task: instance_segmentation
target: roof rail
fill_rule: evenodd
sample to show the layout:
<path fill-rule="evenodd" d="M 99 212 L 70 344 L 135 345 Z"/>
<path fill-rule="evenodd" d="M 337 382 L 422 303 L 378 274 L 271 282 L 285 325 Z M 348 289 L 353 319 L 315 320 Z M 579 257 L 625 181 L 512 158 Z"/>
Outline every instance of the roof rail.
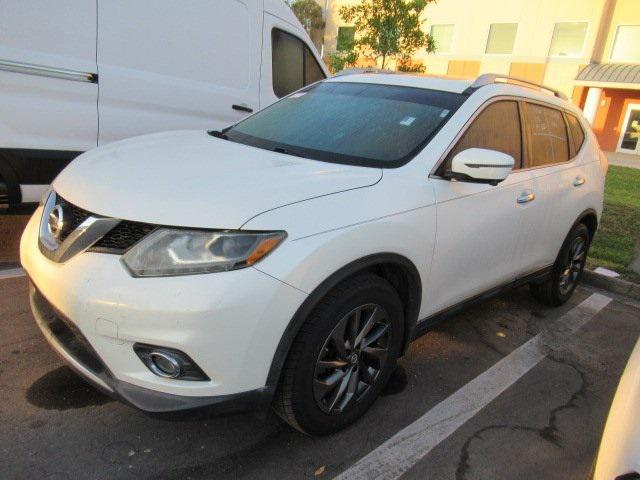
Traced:
<path fill-rule="evenodd" d="M 468 89 L 467 93 L 471 93 L 476 90 L 484 86 L 497 83 L 512 83 L 531 88 L 535 88 L 539 90 L 543 90 L 551 93 L 560 99 L 567 100 L 567 96 L 563 93 L 550 87 L 522 78 L 510 76 L 502 74 L 487 73 L 479 76 L 476 79 Z"/>

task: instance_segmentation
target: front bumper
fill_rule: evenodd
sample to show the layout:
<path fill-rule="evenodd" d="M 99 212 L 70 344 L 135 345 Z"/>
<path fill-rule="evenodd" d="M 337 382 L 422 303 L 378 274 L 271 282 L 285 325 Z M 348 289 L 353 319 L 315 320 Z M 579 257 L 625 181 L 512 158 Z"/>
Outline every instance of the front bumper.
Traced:
<path fill-rule="evenodd" d="M 143 410 L 156 412 L 179 410 L 212 405 L 224 411 L 231 402 L 236 408 L 246 408 L 268 402 L 273 392 L 266 385 L 269 371 L 277 346 L 289 321 L 306 297 L 304 293 L 253 268 L 214 274 L 158 278 L 133 278 L 127 272 L 118 255 L 84 252 L 61 264 L 53 262 L 40 253 L 38 246 L 38 223 L 41 212 L 39 208 L 26 228 L 21 241 L 21 261 L 32 282 L 31 299 L 33 313 L 47 340 L 69 365 L 100 389 Z M 147 368 L 132 349 L 136 342 L 179 350 L 186 353 L 210 377 L 205 382 L 157 377 Z"/>

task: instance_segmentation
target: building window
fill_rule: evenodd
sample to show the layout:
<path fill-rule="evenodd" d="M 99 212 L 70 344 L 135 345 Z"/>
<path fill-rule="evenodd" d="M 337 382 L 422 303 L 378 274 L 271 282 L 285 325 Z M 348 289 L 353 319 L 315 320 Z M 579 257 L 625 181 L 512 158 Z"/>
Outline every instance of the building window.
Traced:
<path fill-rule="evenodd" d="M 336 49 L 339 51 L 349 51 L 353 49 L 353 47 L 355 36 L 356 27 L 348 26 L 342 26 L 338 28 L 337 43 Z"/>
<path fill-rule="evenodd" d="M 435 41 L 436 47 L 436 53 L 447 53 L 451 51 L 452 42 L 453 36 L 454 24 L 444 24 L 442 25 L 432 25 L 430 30 L 430 34 Z"/>
<path fill-rule="evenodd" d="M 486 54 L 511 54 L 513 51 L 518 25 L 515 23 L 493 23 L 490 27 L 486 48 Z"/>
<path fill-rule="evenodd" d="M 617 27 L 615 38 L 611 55 L 611 60 L 619 62 L 636 62 L 640 63 L 640 25 L 622 25 Z"/>
<path fill-rule="evenodd" d="M 588 23 L 586 22 L 574 22 L 570 23 L 556 23 L 555 26 L 549 52 L 549 56 L 556 57 L 578 57 L 582 54 Z"/>

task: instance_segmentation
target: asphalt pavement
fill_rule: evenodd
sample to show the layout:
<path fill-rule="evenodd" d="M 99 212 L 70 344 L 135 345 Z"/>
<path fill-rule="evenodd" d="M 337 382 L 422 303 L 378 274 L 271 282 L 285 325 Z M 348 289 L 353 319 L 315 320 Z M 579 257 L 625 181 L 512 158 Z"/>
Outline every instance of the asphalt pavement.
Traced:
<path fill-rule="evenodd" d="M 43 339 L 28 310 L 26 277 L 0 278 L 0 479 L 222 479 L 375 478 L 429 479 L 482 480 L 586 479 L 620 375 L 640 332 L 640 303 L 582 286 L 567 305 L 553 309 L 536 304 L 525 287 L 476 307 L 451 319 L 412 344 L 383 395 L 362 419 L 341 433 L 314 439 L 292 430 L 270 411 L 213 417 L 207 414 L 150 416 L 100 394 L 63 365 Z"/>

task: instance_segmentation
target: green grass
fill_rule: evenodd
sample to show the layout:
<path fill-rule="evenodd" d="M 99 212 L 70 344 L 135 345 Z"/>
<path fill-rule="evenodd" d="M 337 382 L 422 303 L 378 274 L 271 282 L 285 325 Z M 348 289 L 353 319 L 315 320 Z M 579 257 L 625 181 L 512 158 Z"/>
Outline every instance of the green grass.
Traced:
<path fill-rule="evenodd" d="M 628 268 L 634 256 L 636 242 L 640 242 L 640 169 L 617 166 L 609 166 L 605 187 L 604 209 L 599 228 L 591 247 L 588 262 L 590 267 L 601 266 L 617 271 L 630 280 L 640 280 L 640 276 Z"/>

